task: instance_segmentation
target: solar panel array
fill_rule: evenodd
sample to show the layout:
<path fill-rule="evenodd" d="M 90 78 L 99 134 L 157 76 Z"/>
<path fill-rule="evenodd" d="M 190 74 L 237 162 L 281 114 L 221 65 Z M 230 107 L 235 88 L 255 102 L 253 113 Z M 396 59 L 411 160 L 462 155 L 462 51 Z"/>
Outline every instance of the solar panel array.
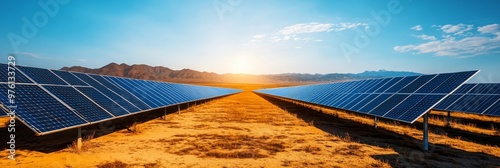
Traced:
<path fill-rule="evenodd" d="M 467 71 L 465 72 L 436 74 L 430 75 L 413 76 L 373 79 L 355 81 L 288 87 L 256 90 L 255 92 L 270 95 L 336 108 L 390 119 L 409 123 L 413 123 L 443 99 L 462 85 L 479 71 Z"/>
<path fill-rule="evenodd" d="M 480 84 L 465 84 L 461 87 L 455 92 L 449 96 L 435 107 L 434 109 L 448 111 L 453 111 L 473 113 L 480 114 L 496 116 L 500 116 L 500 84 L 496 83 L 482 83 Z"/>
<path fill-rule="evenodd" d="M 15 104 L 17 105 L 16 114 L 17 118 L 38 134 L 41 135 L 113 119 L 149 110 L 200 100 L 223 96 L 240 92 L 240 90 L 224 88 L 201 86 L 135 79 L 110 76 L 63 71 L 20 66 L 16 66 Z M 4 104 L 8 104 L 7 64 L 0 64 L 0 103 Z"/>

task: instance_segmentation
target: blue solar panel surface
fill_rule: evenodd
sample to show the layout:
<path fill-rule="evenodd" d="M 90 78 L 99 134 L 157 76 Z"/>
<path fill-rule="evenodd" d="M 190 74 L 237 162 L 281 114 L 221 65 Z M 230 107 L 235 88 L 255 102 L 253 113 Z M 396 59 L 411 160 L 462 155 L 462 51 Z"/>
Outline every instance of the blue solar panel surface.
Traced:
<path fill-rule="evenodd" d="M 71 85 L 84 86 L 88 86 L 88 84 L 84 82 L 71 73 L 67 71 L 54 70 L 50 70 L 65 81 Z"/>
<path fill-rule="evenodd" d="M 118 95 L 132 104 L 136 107 L 142 110 L 150 109 L 151 107 L 147 105 L 144 101 L 139 99 L 128 91 L 123 89 L 123 88 L 116 84 L 108 80 L 110 78 L 97 75 L 93 75 L 81 74 L 79 75 L 85 78 L 93 83 L 93 84 L 90 85 L 95 85 L 94 87 L 104 93 L 104 92 L 109 92 L 106 90 L 113 92 Z M 114 95 L 110 93 L 109 93 L 109 95 Z M 104 94 L 108 95 L 108 93 Z"/>
<path fill-rule="evenodd" d="M 16 112 L 16 117 L 26 123 L 33 130 L 38 133 L 46 132 L 84 124 L 88 123 L 87 122 L 53 97 L 37 85 L 29 85 L 17 84 L 15 88 L 16 94 L 15 104 L 17 105 Z M 4 104 L 8 101 L 6 92 L 0 92 L 0 101 Z M 8 86 L 5 84 L 1 84 L 0 86 L 2 90 L 7 90 Z"/>
<path fill-rule="evenodd" d="M 16 66 L 16 68 L 23 72 L 25 74 L 39 84 L 47 84 L 64 85 L 68 85 L 67 83 L 62 80 L 57 76 L 49 70 L 47 69 L 36 68 L 30 67 Z"/>
<path fill-rule="evenodd" d="M 20 66 L 16 66 L 16 76 L 15 99 L 17 107 L 16 112 L 18 119 L 22 121 L 35 132 L 40 135 L 50 133 L 81 126 L 149 110 L 187 102 L 223 96 L 240 92 L 240 90 L 223 88 L 208 87 L 152 81 L 80 73 Z M 0 90 L 8 90 L 7 79 L 7 64 L 0 64 Z M 4 104 L 9 102 L 7 92 L 0 92 L 0 103 Z M 154 106 L 150 106 L 144 102 L 148 102 Z M 0 113 L 5 114 L 8 112 L 0 111 Z M 30 79 L 36 82 L 34 84 Z"/>
<path fill-rule="evenodd" d="M 69 87 L 63 86 L 42 86 L 45 88 L 76 111 L 75 112 L 86 119 L 86 120 L 90 122 L 94 122 L 114 117 L 112 115 L 98 106 L 92 101 L 86 97 L 73 87 L 67 86 Z"/>
<path fill-rule="evenodd" d="M 448 111 L 466 112 L 470 113 L 490 115 L 496 116 L 500 116 L 500 84 L 496 83 L 483 83 L 479 84 L 465 84 L 461 87 L 454 93 L 449 96 L 436 106 L 435 109 L 439 110 Z"/>
<path fill-rule="evenodd" d="M 448 73 L 428 75 L 399 77 L 353 81 L 345 82 L 321 84 L 256 90 L 255 92 L 296 100 L 337 108 L 344 109 L 356 112 L 390 119 L 409 123 L 413 123 L 417 119 L 427 112 L 438 103 L 478 72 L 476 71 L 465 71 L 467 72 Z"/>
<path fill-rule="evenodd" d="M 7 78 L 12 77 L 14 77 L 15 81 L 15 82 L 20 83 L 34 83 L 26 77 L 26 76 L 21 73 L 16 69 L 12 67 L 8 71 L 9 66 L 6 64 L 0 64 L 0 71 L 2 71 L 2 73 L 0 73 L 0 82 L 7 82 L 10 80 Z M 14 72 L 14 74 L 8 75 L 7 71 L 8 72 Z M 10 81 L 12 81 L 11 79 Z"/>
<path fill-rule="evenodd" d="M 103 108 L 114 115 L 115 116 L 120 116 L 128 114 L 130 114 L 126 109 L 122 107 L 113 100 L 109 98 L 94 88 L 90 87 L 74 87 L 77 89 Z"/>

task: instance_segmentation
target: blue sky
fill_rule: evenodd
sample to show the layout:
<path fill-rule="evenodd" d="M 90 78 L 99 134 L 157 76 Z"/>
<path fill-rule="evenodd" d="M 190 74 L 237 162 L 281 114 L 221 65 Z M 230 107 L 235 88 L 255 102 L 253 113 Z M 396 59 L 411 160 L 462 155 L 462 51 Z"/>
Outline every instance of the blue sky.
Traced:
<path fill-rule="evenodd" d="M 3 24 L 0 28 L 0 55 L 6 56 L 15 52 L 18 64 L 55 69 L 75 65 L 98 68 L 111 62 L 133 64 L 145 64 L 180 69 L 186 68 L 221 73 L 273 74 L 278 73 L 358 73 L 367 70 L 399 70 L 426 73 L 438 73 L 479 69 L 483 71 L 473 80 L 477 82 L 500 82 L 500 15 L 498 8 L 500 1 L 487 0 L 473 1 L 453 1 L 382 0 L 378 1 L 364 0 L 345 1 L 291 0 L 219 0 L 151 1 L 44 0 L 36 1 L 2 0 L 0 4 L 0 20 Z"/>

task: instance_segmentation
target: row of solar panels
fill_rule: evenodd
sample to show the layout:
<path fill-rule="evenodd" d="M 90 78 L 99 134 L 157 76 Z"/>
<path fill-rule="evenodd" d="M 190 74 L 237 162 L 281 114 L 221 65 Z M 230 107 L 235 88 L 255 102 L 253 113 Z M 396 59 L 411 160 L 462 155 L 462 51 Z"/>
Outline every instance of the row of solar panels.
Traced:
<path fill-rule="evenodd" d="M 174 105 L 189 102 L 223 96 L 240 92 L 239 90 L 223 88 L 189 85 L 118 77 L 54 70 L 20 66 L 16 66 L 17 70 L 15 75 L 16 85 L 14 90 L 16 110 L 16 116 L 23 122 L 39 135 L 58 131 L 70 128 L 91 124 L 145 111 Z M 7 64 L 0 64 L 1 71 L 0 76 L 0 89 L 3 90 L 0 94 L 0 100 L 4 107 L 10 106 L 8 95 L 7 71 Z"/>
<path fill-rule="evenodd" d="M 390 119 L 410 123 L 414 122 L 446 97 L 457 89 L 479 71 L 468 71 L 466 72 L 448 73 L 428 75 L 398 77 L 373 79 L 334 83 L 320 84 L 256 90 L 255 92 L 265 94 L 327 106 Z"/>
<path fill-rule="evenodd" d="M 479 84 L 465 84 L 461 87 L 455 92 L 451 95 L 447 97 L 444 101 L 435 106 L 434 109 L 438 110 L 449 111 L 466 112 L 471 113 L 489 115 L 496 116 L 500 116 L 500 84 L 496 83 L 483 83 Z"/>

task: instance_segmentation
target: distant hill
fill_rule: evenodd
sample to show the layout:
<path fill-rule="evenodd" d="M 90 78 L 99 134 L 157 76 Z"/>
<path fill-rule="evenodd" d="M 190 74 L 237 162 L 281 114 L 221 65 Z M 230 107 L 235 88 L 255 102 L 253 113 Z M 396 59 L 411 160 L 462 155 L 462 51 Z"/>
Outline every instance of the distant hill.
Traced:
<path fill-rule="evenodd" d="M 419 73 L 399 71 L 389 71 L 385 70 L 373 71 L 366 71 L 362 73 L 354 74 L 350 73 L 312 74 L 288 73 L 283 74 L 263 75 L 233 74 L 218 74 L 210 72 L 202 72 L 190 69 L 174 70 L 166 67 L 158 66 L 150 66 L 142 64 L 129 65 L 125 64 L 111 63 L 101 68 L 93 69 L 79 66 L 67 67 L 63 67 L 62 70 L 107 75 L 153 80 L 176 82 L 220 82 L 243 83 L 310 83 L 327 82 L 353 80 L 370 78 L 389 77 L 415 75 L 419 75 Z"/>

